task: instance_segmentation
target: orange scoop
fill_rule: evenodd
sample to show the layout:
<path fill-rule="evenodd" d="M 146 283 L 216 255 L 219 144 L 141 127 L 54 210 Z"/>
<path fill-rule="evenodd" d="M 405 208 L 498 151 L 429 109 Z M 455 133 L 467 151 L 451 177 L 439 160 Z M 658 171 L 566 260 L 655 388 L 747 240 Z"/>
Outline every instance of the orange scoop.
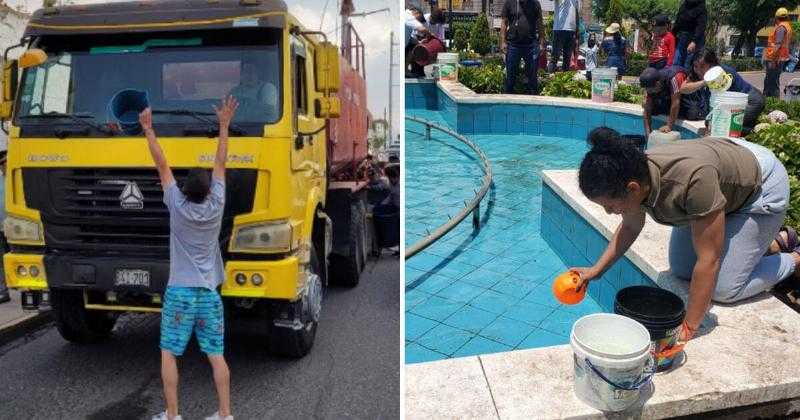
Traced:
<path fill-rule="evenodd" d="M 580 282 L 580 275 L 576 272 L 572 271 L 568 271 L 557 276 L 553 283 L 553 292 L 557 300 L 564 304 L 573 305 L 582 301 L 585 296 L 587 287 L 583 286 L 579 291 L 577 287 Z"/>

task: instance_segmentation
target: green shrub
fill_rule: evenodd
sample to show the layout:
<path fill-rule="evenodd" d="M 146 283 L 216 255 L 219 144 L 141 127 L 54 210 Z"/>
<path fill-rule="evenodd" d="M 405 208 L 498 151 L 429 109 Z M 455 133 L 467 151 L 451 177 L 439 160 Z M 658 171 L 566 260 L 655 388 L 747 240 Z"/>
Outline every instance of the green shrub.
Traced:
<path fill-rule="evenodd" d="M 800 121 L 800 102 L 787 102 L 776 98 L 768 97 L 766 100 L 766 104 L 762 116 L 764 117 L 771 112 L 777 110 L 783 111 L 791 120 Z"/>
<path fill-rule="evenodd" d="M 467 29 L 463 28 L 457 28 L 454 34 L 453 42 L 453 46 L 456 51 L 463 51 L 467 50 L 468 46 L 469 38 L 469 33 Z"/>
<path fill-rule="evenodd" d="M 648 60 L 648 55 L 644 53 L 637 52 L 633 51 L 629 56 L 629 60 L 635 60 L 637 61 Z"/>
<path fill-rule="evenodd" d="M 591 82 L 584 80 L 574 80 L 575 72 L 559 72 L 552 76 L 541 90 L 542 96 L 565 97 L 569 97 L 587 99 L 591 97 Z"/>
<path fill-rule="evenodd" d="M 772 124 L 756 133 L 751 133 L 747 139 L 752 142 L 762 145 L 770 149 L 785 166 L 790 178 L 790 203 L 786 223 L 795 227 L 800 226 L 800 122 L 790 120 L 781 124 Z"/>
<path fill-rule="evenodd" d="M 614 96 L 614 101 L 618 102 L 622 102 L 636 104 L 643 104 L 644 92 L 639 85 L 623 84 L 618 84 L 615 91 Z"/>
<path fill-rule="evenodd" d="M 758 71 L 763 69 L 762 64 L 759 58 L 747 57 L 749 58 L 741 58 L 726 60 L 722 60 L 722 63 L 729 65 L 737 71 Z"/>
<path fill-rule="evenodd" d="M 641 59 L 643 60 L 637 59 L 636 60 L 628 59 L 627 66 L 626 70 L 625 75 L 630 76 L 634 76 L 638 77 L 644 70 L 648 66 L 649 62 L 647 59 Z"/>
<path fill-rule="evenodd" d="M 481 13 L 475 21 L 471 29 L 470 46 L 477 54 L 484 55 L 489 53 L 492 47 L 492 43 L 491 30 L 486 15 Z"/>
<path fill-rule="evenodd" d="M 459 69 L 459 82 L 479 94 L 495 94 L 504 92 L 505 74 L 505 67 L 499 64 L 485 64 L 478 67 L 463 67 Z M 524 72 L 520 71 L 514 89 L 514 93 L 520 94 L 525 93 L 525 79 Z M 540 89 L 541 87 L 541 78 L 540 80 Z"/>

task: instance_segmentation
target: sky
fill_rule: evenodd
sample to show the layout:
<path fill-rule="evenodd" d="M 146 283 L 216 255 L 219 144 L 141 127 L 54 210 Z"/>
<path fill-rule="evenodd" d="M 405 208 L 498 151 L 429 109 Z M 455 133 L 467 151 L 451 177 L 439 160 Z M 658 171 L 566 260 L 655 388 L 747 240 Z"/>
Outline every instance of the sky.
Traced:
<path fill-rule="evenodd" d="M 391 22 L 395 22 L 395 41 L 398 45 L 403 33 L 400 21 L 401 11 L 397 0 L 353 0 L 356 14 L 390 7 L 390 12 L 383 12 L 364 17 L 353 17 L 352 22 L 366 46 L 366 66 L 368 97 L 368 107 L 375 118 L 382 118 L 385 110 L 388 116 L 389 96 L 389 58 Z M 294 15 L 309 29 L 319 30 L 322 22 L 322 28 L 335 41 L 338 37 L 335 28 L 340 19 L 339 14 L 339 0 L 284 0 Z M 394 127 L 402 127 L 402 82 L 403 78 L 402 65 L 396 65 L 394 69 L 394 88 L 393 92 L 394 112 Z M 31 13 L 42 6 L 42 0 L 5 0 L 6 4 L 13 7 L 23 3 Z M 110 0 L 73 0 L 75 4 L 98 3 Z M 403 55 L 400 51 L 400 46 L 395 46 L 395 64 L 402 60 Z M 323 10 L 326 11 L 323 23 Z"/>

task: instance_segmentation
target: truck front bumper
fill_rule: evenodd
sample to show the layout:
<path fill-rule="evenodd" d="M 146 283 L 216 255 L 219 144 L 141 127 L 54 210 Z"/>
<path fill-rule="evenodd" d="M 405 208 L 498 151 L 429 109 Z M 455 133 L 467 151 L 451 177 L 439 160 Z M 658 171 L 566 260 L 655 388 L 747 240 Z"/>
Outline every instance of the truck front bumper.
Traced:
<path fill-rule="evenodd" d="M 166 287 L 169 275 L 169 261 L 162 260 L 116 257 L 97 257 L 8 253 L 3 256 L 4 270 L 8 287 L 25 290 L 46 290 L 50 288 L 79 288 L 98 291 L 131 290 L 150 293 L 163 293 Z M 280 260 L 266 261 L 228 261 L 225 266 L 225 279 L 222 285 L 221 294 L 226 297 L 271 299 L 295 301 L 299 298 L 299 292 L 305 283 L 305 271 L 301 271 L 298 258 L 291 256 Z M 146 288 L 142 287 L 118 287 L 114 285 L 115 270 L 128 268 L 150 271 L 150 286 Z M 253 284 L 253 277 L 256 273 L 263 279 L 260 285 Z M 236 282 L 236 276 L 242 274 L 246 279 L 243 285 Z"/>

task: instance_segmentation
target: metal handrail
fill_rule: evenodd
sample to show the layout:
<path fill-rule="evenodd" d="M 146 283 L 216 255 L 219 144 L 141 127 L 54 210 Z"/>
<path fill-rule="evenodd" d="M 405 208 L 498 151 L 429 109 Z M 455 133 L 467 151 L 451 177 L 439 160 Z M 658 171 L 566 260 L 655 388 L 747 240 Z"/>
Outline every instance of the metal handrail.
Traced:
<path fill-rule="evenodd" d="M 446 234 L 461 222 L 471 211 L 473 215 L 473 228 L 480 231 L 480 203 L 491 186 L 493 179 L 492 169 L 489 161 L 484 152 L 471 141 L 464 136 L 450 129 L 443 127 L 421 118 L 406 115 L 405 119 L 411 121 L 424 124 L 426 128 L 425 139 L 430 140 L 431 129 L 435 129 L 449 135 L 459 141 L 465 144 L 469 147 L 477 154 L 481 161 L 484 173 L 482 186 L 473 199 L 465 203 L 464 208 L 446 222 L 438 227 L 429 235 L 405 249 L 405 254 L 404 259 L 409 259 L 429 246 Z"/>

